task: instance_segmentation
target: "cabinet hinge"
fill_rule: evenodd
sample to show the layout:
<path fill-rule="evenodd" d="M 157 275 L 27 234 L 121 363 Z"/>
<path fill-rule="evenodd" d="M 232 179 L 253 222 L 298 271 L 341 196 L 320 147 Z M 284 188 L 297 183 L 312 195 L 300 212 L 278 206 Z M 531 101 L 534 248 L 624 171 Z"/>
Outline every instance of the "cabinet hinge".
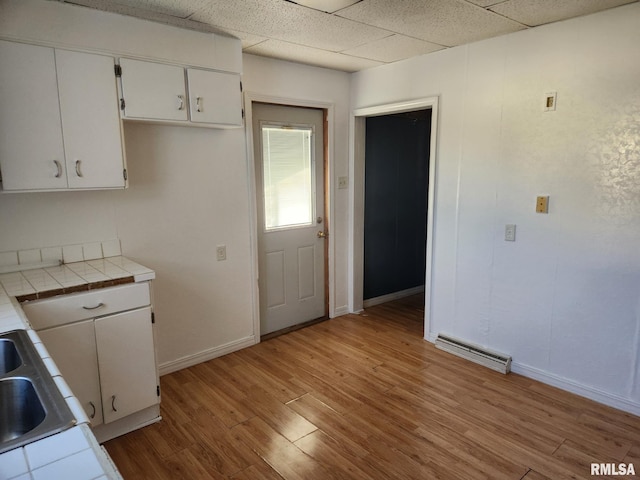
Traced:
<path fill-rule="evenodd" d="M 127 171 L 126 169 L 123 169 L 123 177 L 126 182 L 128 180 L 128 176 Z"/>
<path fill-rule="evenodd" d="M 114 68 L 115 76 L 117 77 L 121 77 L 122 75 L 122 68 L 120 65 L 116 64 L 115 66 L 114 64 Z"/>
<path fill-rule="evenodd" d="M 152 324 L 155 324 L 155 313 L 153 312 L 151 312 L 151 320 Z"/>
<path fill-rule="evenodd" d="M 158 384 L 157 389 L 157 395 L 159 398 L 160 394 L 160 387 Z"/>
<path fill-rule="evenodd" d="M 125 102 L 124 98 L 121 98 L 120 101 L 120 109 L 124 111 L 125 109 Z"/>

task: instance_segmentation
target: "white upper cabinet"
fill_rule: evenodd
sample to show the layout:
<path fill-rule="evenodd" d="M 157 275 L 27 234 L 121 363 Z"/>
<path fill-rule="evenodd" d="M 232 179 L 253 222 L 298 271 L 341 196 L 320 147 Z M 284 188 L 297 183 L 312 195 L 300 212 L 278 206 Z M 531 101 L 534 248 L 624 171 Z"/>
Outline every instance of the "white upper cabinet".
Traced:
<path fill-rule="evenodd" d="M 121 82 L 124 105 L 123 114 L 125 118 L 138 119 L 149 119 L 179 121 L 187 121 L 188 119 L 184 71 L 182 67 L 137 60 L 121 58 L 120 63 L 122 74 Z"/>
<path fill-rule="evenodd" d="M 2 175 L 4 190 L 52 189 L 67 189 L 66 170 L 58 96 L 54 49 L 24 44 L 0 41 L 0 124 L 0 171 Z"/>
<path fill-rule="evenodd" d="M 188 68 L 187 71 L 188 87 L 190 98 L 190 113 L 192 122 L 234 126 L 242 126 L 242 112 L 240 82 L 240 76 L 236 74 Z"/>
<path fill-rule="evenodd" d="M 123 149 L 113 57 L 60 50 L 47 47 L 0 41 L 0 123 L 0 171 L 2 175 L 2 186 L 5 191 L 23 191 L 65 189 L 121 188 L 125 186 Z"/>
<path fill-rule="evenodd" d="M 64 144 L 66 156 L 66 168 L 69 188 L 78 188 L 125 187 L 123 171 L 123 156 L 117 88 L 114 70 L 115 60 L 111 57 L 60 50 L 56 50 L 56 63 L 58 74 L 58 85 Z"/>
<path fill-rule="evenodd" d="M 224 128 L 242 126 L 242 106 L 239 74 L 192 68 L 186 68 L 186 80 L 184 67 L 124 58 L 120 58 L 121 86 L 124 109 L 122 118 L 135 120 L 182 122 L 204 126 Z"/>

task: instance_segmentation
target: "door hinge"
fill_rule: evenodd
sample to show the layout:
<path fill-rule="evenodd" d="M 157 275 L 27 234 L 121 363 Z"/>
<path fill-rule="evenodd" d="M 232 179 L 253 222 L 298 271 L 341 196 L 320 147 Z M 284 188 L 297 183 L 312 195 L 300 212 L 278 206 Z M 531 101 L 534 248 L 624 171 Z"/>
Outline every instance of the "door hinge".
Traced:
<path fill-rule="evenodd" d="M 120 108 L 123 112 L 125 109 L 125 102 L 124 98 L 121 98 L 120 101 Z"/>
<path fill-rule="evenodd" d="M 127 171 L 126 169 L 123 169 L 123 177 L 126 182 L 128 180 L 128 176 Z"/>
<path fill-rule="evenodd" d="M 121 77 L 122 75 L 122 68 L 120 65 L 116 64 L 115 66 L 114 64 L 114 68 L 115 76 L 117 77 Z"/>
<path fill-rule="evenodd" d="M 152 324 L 155 324 L 155 313 L 153 312 L 151 312 L 151 320 Z"/>
<path fill-rule="evenodd" d="M 158 384 L 157 389 L 157 395 L 159 398 L 160 394 L 160 387 Z"/>

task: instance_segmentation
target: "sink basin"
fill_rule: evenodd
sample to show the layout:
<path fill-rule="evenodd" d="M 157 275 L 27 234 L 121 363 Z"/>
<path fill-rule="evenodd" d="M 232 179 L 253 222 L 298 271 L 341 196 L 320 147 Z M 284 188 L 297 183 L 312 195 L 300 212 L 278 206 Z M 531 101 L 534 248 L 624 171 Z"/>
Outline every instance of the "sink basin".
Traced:
<path fill-rule="evenodd" d="M 62 431 L 72 426 L 77 422 L 25 330 L 16 330 L 0 335 L 0 454 Z"/>
<path fill-rule="evenodd" d="M 4 375 L 16 369 L 22 364 L 22 360 L 13 341 L 9 339 L 0 339 L 0 375 Z"/>
<path fill-rule="evenodd" d="M 0 380 L 0 443 L 6 442 L 18 438 L 34 429 L 44 421 L 46 413 L 33 385 L 31 381 L 25 378 L 11 378 Z"/>

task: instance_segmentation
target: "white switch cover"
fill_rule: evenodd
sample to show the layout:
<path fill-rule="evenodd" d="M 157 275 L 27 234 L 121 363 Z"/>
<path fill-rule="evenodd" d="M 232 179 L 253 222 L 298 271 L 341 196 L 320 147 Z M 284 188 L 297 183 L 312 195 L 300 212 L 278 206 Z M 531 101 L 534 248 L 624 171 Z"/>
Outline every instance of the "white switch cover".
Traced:
<path fill-rule="evenodd" d="M 217 261 L 222 261 L 226 260 L 226 246 L 224 245 L 220 245 L 216 246 L 216 257 Z"/>
<path fill-rule="evenodd" d="M 507 224 L 505 227 L 505 241 L 515 241 L 516 229 L 516 225 L 514 224 Z"/>
<path fill-rule="evenodd" d="M 348 188 L 348 176 L 341 176 L 339 177 L 338 178 L 338 188 L 340 189 L 344 189 Z"/>

